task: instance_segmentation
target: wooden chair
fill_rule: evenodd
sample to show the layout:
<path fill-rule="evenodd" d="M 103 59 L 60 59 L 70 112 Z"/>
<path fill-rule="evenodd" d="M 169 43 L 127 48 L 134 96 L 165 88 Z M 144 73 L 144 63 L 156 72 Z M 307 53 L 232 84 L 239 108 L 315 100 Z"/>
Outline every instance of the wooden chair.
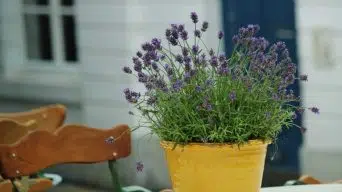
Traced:
<path fill-rule="evenodd" d="M 82 125 L 65 125 L 52 132 L 45 130 L 37 130 L 30 132 L 15 143 L 11 144 L 0 144 L 0 160 L 1 174 L 3 177 L 11 179 L 32 174 L 37 172 L 52 165 L 64 163 L 93 163 L 109 161 L 109 167 L 112 174 L 115 191 L 122 192 L 130 191 L 151 192 L 138 186 L 122 187 L 118 179 L 116 169 L 116 160 L 120 158 L 127 157 L 131 151 L 131 139 L 130 130 L 127 125 L 118 125 L 110 129 L 100 129 L 92 128 Z M 26 181 L 20 183 L 22 191 L 27 191 L 30 182 Z M 7 192 L 4 189 L 0 192 Z"/>
<path fill-rule="evenodd" d="M 13 144 L 32 131 L 39 130 L 55 131 L 59 127 L 63 124 L 65 118 L 65 114 L 66 108 L 62 105 L 52 105 L 46 106 L 29 111 L 25 112 L 9 113 L 0 113 L 0 145 L 8 145 Z M 21 179 L 23 180 L 27 180 L 30 186 L 29 191 L 32 192 L 44 191 L 52 187 L 52 180 L 45 178 L 30 178 L 26 176 Z M 4 180 L 1 176 L 1 171 L 0 174 L 0 191 L 12 191 L 13 185 L 19 188 L 20 183 L 17 178 L 13 183 L 9 180 Z"/>
<path fill-rule="evenodd" d="M 0 120 L 3 119 L 10 119 L 22 124 L 30 124 L 34 123 L 37 124 L 36 129 L 39 130 L 43 130 L 54 131 L 61 126 L 64 122 L 66 114 L 66 107 L 62 105 L 58 104 L 54 104 L 56 105 L 52 105 L 44 106 L 39 108 L 24 112 L 6 113 L 0 113 Z"/>

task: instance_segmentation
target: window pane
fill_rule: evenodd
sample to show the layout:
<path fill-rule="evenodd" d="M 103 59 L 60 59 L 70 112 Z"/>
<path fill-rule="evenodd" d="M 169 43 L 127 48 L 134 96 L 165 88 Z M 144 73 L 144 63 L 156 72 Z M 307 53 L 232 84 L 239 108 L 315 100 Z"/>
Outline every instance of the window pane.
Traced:
<path fill-rule="evenodd" d="M 74 16 L 64 15 L 62 17 L 63 28 L 64 38 L 64 44 L 65 60 L 68 61 L 76 61 L 78 60 L 77 47 L 75 27 L 75 21 Z"/>
<path fill-rule="evenodd" d="M 61 5 L 64 6 L 73 6 L 74 4 L 74 0 L 61 0 Z"/>
<path fill-rule="evenodd" d="M 50 23 L 50 19 L 48 15 L 44 14 L 24 14 L 25 30 L 27 53 L 27 55 L 28 59 L 51 60 L 53 59 L 52 50 L 52 41 Z"/>
<path fill-rule="evenodd" d="M 23 0 L 24 4 L 35 5 L 48 5 L 49 4 L 49 0 Z"/>

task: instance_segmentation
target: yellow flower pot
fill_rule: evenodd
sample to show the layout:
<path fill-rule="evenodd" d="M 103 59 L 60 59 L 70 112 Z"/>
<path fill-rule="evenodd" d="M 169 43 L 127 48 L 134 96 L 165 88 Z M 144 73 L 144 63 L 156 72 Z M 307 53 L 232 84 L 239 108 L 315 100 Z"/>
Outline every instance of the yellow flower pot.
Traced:
<path fill-rule="evenodd" d="M 174 192 L 259 192 L 261 185 L 266 152 L 268 143 L 256 140 L 253 140 L 246 144 L 241 146 L 226 144 L 206 144 L 194 143 L 183 146 L 179 145 L 174 149 L 174 142 L 168 142 L 162 141 L 161 145 L 165 152 Z"/>

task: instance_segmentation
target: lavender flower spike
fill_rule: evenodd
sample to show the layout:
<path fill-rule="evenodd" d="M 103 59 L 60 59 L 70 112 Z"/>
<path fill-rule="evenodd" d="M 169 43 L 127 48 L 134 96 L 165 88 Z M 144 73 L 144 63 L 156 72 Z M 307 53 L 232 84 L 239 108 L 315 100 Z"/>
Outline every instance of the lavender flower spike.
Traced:
<path fill-rule="evenodd" d="M 132 71 L 129 67 L 125 66 L 127 67 L 123 67 L 123 71 L 128 74 L 131 74 L 132 72 Z"/>
<path fill-rule="evenodd" d="M 229 98 L 231 101 L 235 101 L 236 99 L 236 95 L 235 91 L 233 91 L 229 94 Z"/>
<path fill-rule="evenodd" d="M 299 78 L 300 80 L 304 81 L 308 81 L 308 75 L 300 75 Z"/>
<path fill-rule="evenodd" d="M 223 31 L 219 31 L 218 36 L 219 39 L 222 39 L 224 35 Z"/>
<path fill-rule="evenodd" d="M 312 108 L 307 108 L 313 112 L 313 113 L 318 114 L 320 113 L 318 108 L 316 107 L 310 107 Z"/>
<path fill-rule="evenodd" d="M 198 21 L 198 16 L 196 12 L 191 12 L 191 15 L 190 16 L 194 24 L 195 22 L 195 25 Z"/>
<path fill-rule="evenodd" d="M 206 21 L 205 20 L 202 24 L 202 26 L 201 31 L 204 32 L 208 29 L 209 25 L 210 24 Z"/>

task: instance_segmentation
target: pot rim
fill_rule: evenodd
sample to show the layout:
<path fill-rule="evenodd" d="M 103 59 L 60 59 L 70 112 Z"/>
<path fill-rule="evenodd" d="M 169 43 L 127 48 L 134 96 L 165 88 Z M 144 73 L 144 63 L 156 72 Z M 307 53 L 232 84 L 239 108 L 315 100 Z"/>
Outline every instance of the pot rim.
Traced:
<path fill-rule="evenodd" d="M 242 147 L 246 148 L 253 147 L 259 147 L 271 144 L 272 142 L 273 141 L 254 140 L 250 140 L 246 143 L 245 144 L 229 143 L 196 143 L 180 144 L 176 144 L 176 142 L 162 140 L 161 142 L 160 140 L 160 145 L 165 149 L 174 149 L 176 145 L 176 147 L 180 146 L 183 148 L 203 147 L 214 148 L 212 147 L 219 148 L 227 148 Z"/>

